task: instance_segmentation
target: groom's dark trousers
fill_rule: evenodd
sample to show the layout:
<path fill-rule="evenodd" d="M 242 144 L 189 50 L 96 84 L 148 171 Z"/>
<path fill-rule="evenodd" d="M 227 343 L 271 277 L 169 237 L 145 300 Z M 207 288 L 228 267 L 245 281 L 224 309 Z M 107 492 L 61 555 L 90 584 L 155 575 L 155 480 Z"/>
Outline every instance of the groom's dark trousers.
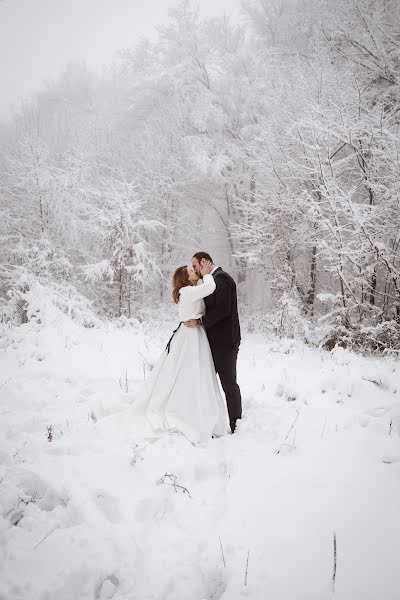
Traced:
<path fill-rule="evenodd" d="M 235 429 L 237 419 L 241 419 L 242 413 L 241 396 L 240 389 L 236 381 L 237 371 L 236 367 L 238 351 L 241 339 L 237 305 L 237 295 L 235 281 L 219 267 L 213 274 L 216 285 L 214 293 L 204 299 L 206 306 L 206 315 L 201 319 L 206 329 L 216 371 L 220 378 L 221 384 L 226 397 L 227 406 L 232 433 Z"/>

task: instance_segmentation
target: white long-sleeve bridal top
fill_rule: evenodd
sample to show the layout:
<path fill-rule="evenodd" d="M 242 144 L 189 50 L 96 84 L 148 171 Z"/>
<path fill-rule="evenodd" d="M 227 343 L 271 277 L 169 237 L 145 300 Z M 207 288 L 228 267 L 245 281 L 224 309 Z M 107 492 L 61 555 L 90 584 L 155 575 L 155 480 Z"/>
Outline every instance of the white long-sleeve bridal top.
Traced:
<path fill-rule="evenodd" d="M 187 321 L 191 319 L 197 319 L 205 315 L 205 304 L 203 298 L 213 293 L 216 287 L 213 275 L 209 274 L 203 277 L 203 283 L 195 286 L 186 286 L 181 288 L 178 309 L 180 321 Z"/>

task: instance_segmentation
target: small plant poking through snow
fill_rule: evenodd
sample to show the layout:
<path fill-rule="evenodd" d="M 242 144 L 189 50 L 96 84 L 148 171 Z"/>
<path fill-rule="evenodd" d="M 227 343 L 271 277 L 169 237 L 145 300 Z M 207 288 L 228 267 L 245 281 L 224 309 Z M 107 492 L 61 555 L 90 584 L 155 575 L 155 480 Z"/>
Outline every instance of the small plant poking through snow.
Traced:
<path fill-rule="evenodd" d="M 333 562 L 332 583 L 332 592 L 334 595 L 335 591 L 336 578 L 337 566 L 337 545 L 336 532 L 333 532 Z"/>
<path fill-rule="evenodd" d="M 120 375 L 119 380 L 119 385 L 121 389 L 124 393 L 128 393 L 129 391 L 129 386 L 128 382 L 127 369 L 125 372 L 125 376 L 123 379 Z"/>
<path fill-rule="evenodd" d="M 177 483 L 177 478 L 178 477 L 173 474 L 167 474 L 167 473 L 157 481 L 157 485 L 161 485 L 163 484 L 171 486 L 174 488 L 174 492 L 176 493 L 180 490 L 183 494 L 187 494 L 191 499 L 191 495 L 189 491 L 186 487 L 182 486 Z"/>

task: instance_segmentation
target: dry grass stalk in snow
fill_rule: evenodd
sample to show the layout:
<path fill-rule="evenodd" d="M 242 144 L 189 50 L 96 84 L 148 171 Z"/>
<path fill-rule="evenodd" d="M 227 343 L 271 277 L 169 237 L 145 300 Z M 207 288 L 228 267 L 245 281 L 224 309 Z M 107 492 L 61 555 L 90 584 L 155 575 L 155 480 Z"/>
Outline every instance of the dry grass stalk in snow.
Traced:
<path fill-rule="evenodd" d="M 119 385 L 121 389 L 124 393 L 128 393 L 129 392 L 129 388 L 127 375 L 127 371 L 126 369 L 124 381 L 120 376 L 119 379 Z"/>
<path fill-rule="evenodd" d="M 53 440 L 53 434 L 54 432 L 53 427 L 52 425 L 47 427 L 47 438 L 49 442 L 52 442 Z"/>
<path fill-rule="evenodd" d="M 178 484 L 177 483 L 177 478 L 178 477 L 173 474 L 167 474 L 167 472 L 164 476 L 157 481 L 157 485 L 165 484 L 166 485 L 172 486 L 174 488 L 174 492 L 177 493 L 178 489 L 182 491 L 182 493 L 187 494 L 191 499 L 191 494 L 187 488 Z"/>
<path fill-rule="evenodd" d="M 276 456 L 277 455 L 281 452 L 282 447 L 285 445 L 287 445 L 286 442 L 298 419 L 300 414 L 300 412 L 297 408 L 297 411 L 296 416 L 291 425 L 286 435 L 285 436 L 283 441 L 280 446 L 275 452 Z"/>
<path fill-rule="evenodd" d="M 248 550 L 246 563 L 245 580 L 244 585 L 247 586 L 248 570 L 249 560 L 249 556 L 250 550 Z"/>
<path fill-rule="evenodd" d="M 224 554 L 222 542 L 221 537 L 219 537 L 220 546 L 221 550 L 222 557 L 224 568 L 226 567 L 225 559 Z"/>
<path fill-rule="evenodd" d="M 332 584 L 332 589 L 333 595 L 335 592 L 336 575 L 337 567 L 337 544 L 336 533 L 334 530 L 333 535 L 333 563 Z"/>

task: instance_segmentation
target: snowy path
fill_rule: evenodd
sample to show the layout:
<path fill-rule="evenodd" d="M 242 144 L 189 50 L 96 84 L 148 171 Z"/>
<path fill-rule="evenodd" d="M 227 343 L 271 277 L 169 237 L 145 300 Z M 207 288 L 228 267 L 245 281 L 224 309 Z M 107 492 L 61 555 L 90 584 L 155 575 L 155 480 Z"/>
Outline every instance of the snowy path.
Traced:
<path fill-rule="evenodd" d="M 196 448 L 179 435 L 145 438 L 134 426 L 130 405 L 145 368 L 140 354 L 146 351 L 146 339 L 125 329 L 98 331 L 62 326 L 45 331 L 29 327 L 7 332 L 0 338 L 0 600 L 69 600 L 82 599 L 173 600 L 234 599 L 308 600 L 333 598 L 355 600 L 399 600 L 398 561 L 400 554 L 400 366 L 395 361 L 357 357 L 341 350 L 328 354 L 289 341 L 268 340 L 256 335 L 248 336 L 242 345 L 239 368 L 245 415 L 237 433 Z M 335 593 L 332 589 L 334 531 L 338 542 Z M 168 333 L 160 331 L 153 340 L 152 352 L 160 348 Z M 52 442 L 47 439 L 47 427 L 52 426 Z"/>

